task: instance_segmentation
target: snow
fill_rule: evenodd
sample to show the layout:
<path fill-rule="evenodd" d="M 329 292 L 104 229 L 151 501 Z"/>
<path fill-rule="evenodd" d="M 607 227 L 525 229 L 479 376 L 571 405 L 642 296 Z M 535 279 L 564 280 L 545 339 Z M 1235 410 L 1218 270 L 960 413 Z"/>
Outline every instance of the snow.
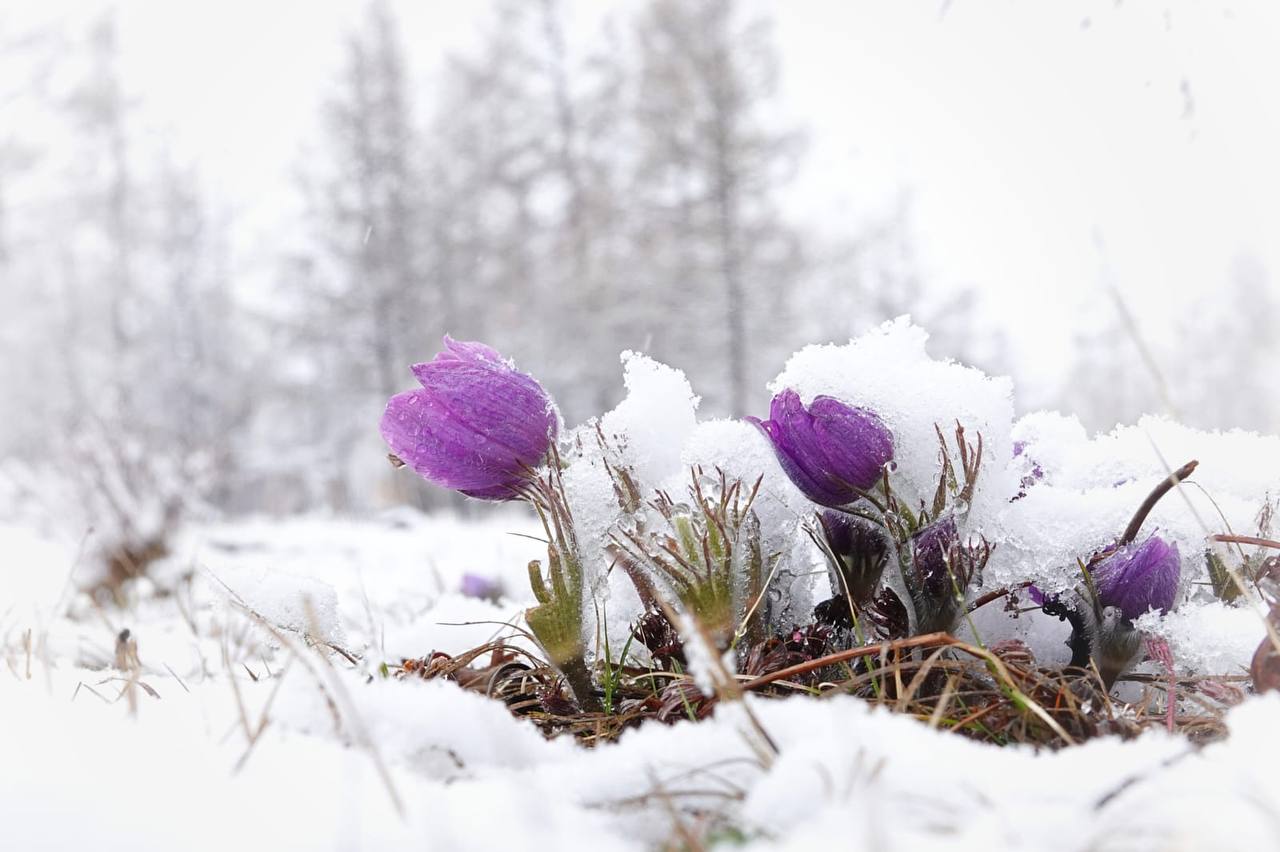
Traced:
<path fill-rule="evenodd" d="M 1250 697 L 1229 713 L 1230 737 L 1201 749 L 1157 731 L 1128 742 L 1103 738 L 1057 752 L 983 745 L 844 696 L 725 702 L 703 723 L 649 724 L 590 750 L 543 736 L 500 704 L 446 682 L 387 678 L 381 664 L 461 652 L 500 637 L 515 637 L 531 599 L 525 565 L 546 555 L 539 523 L 517 507 L 487 507 L 479 520 L 401 510 L 363 521 L 319 516 L 189 524 L 119 607 L 104 608 L 70 593 L 82 543 L 16 511 L 0 525 L 0 817 L 7 849 L 201 849 L 525 848 L 531 841 L 564 849 L 639 850 L 680 842 L 682 830 L 704 831 L 751 849 L 810 849 L 831 842 L 867 850 L 1271 848 L 1277 838 L 1280 695 Z M 1176 540 L 1183 558 L 1181 606 L 1138 623 L 1168 643 L 1179 675 L 1240 675 L 1264 633 L 1259 602 L 1220 603 L 1206 587 L 1206 534 L 1228 528 L 1248 534 L 1280 481 L 1280 439 L 1240 432 L 1202 433 L 1156 417 L 1091 437 L 1072 416 L 1038 412 L 1014 422 L 1010 384 L 959 365 L 929 359 L 924 332 L 900 319 L 844 346 L 809 347 L 792 358 L 773 386 L 874 408 L 896 433 L 895 487 L 911 500 L 929 499 L 936 484 L 938 449 L 934 427 L 962 421 L 971 439 L 984 436 L 984 465 L 965 524 L 996 546 L 981 589 L 1033 580 L 1049 591 L 1076 583 L 1076 562 L 1114 540 L 1144 497 L 1171 469 L 1194 457 L 1201 462 L 1192 481 L 1165 496 L 1144 527 Z M 779 469 L 766 437 L 746 422 L 696 419 L 697 397 L 681 372 L 630 353 L 623 360 L 628 397 L 598 422 L 609 446 L 599 446 L 594 420 L 565 436 L 563 479 L 600 616 L 587 612 L 587 637 L 620 649 L 640 602 L 602 547 L 625 519 L 605 463 L 632 470 L 646 500 L 660 487 L 682 501 L 692 465 L 761 485 L 755 508 L 780 595 L 769 611 L 775 623 L 802 619 L 827 582 L 821 558 L 803 530 L 814 509 Z M 1066 662 L 1066 624 L 1035 610 L 1015 615 L 994 603 L 972 617 L 979 642 L 1021 637 L 1045 664 Z M 137 672 L 112 669 L 121 630 L 138 642 Z M 709 690 L 715 651 L 693 642 L 690 667 Z M 483 577 L 503 591 L 485 600 L 462 593 L 466 576 Z M 753 733 L 757 723 L 779 750 L 763 754 Z"/>
<path fill-rule="evenodd" d="M 28 681 L 19 648 L 3 650 L 18 673 L 0 671 L 0 704 L 6 708 L 0 739 L 0 772 L 0 820 L 12 849 L 68 849 L 91 837 L 98 848 L 135 850 L 257 848 L 520 848 L 532 836 L 566 849 L 648 849 L 677 836 L 660 789 L 693 826 L 692 808 L 711 808 L 753 848 L 804 848 L 831 836 L 856 849 L 911 850 L 924 848 L 1041 849 L 1134 848 L 1262 848 L 1272 841 L 1280 788 L 1269 769 L 1280 757 L 1273 733 L 1280 697 L 1252 698 L 1230 716 L 1232 738 L 1195 753 L 1180 739 L 1151 733 L 1131 743 L 1103 740 L 1053 754 L 976 744 L 848 699 L 750 701 L 751 710 L 781 750 L 771 766 L 762 765 L 746 739 L 741 715 L 723 711 L 704 724 L 647 725 L 611 745 L 585 751 L 564 740 L 548 742 L 499 704 L 442 682 L 394 681 L 315 656 L 287 662 L 300 646 L 232 649 L 231 667 L 223 666 L 217 636 L 186 636 L 203 647 L 204 659 L 172 653 L 154 637 L 184 622 L 175 599 L 132 602 L 144 680 L 160 697 L 140 696 L 136 718 L 123 701 L 106 703 L 121 687 L 110 670 L 88 670 L 68 658 L 36 663 Z M 478 553 L 520 563 L 533 542 L 502 534 L 520 529 L 511 517 L 479 523 L 428 517 L 411 524 L 310 519 L 218 525 L 191 529 L 179 550 L 205 554 L 220 576 L 251 576 L 265 563 L 339 590 L 336 615 L 352 648 L 379 660 L 468 647 L 498 628 L 446 626 L 457 621 L 506 620 L 530 601 L 519 585 L 499 607 L 454 591 Z M 224 610 L 213 583 L 197 582 L 190 603 L 198 629 L 248 628 L 244 616 Z M 55 543 L 26 540 L 24 562 L 30 571 L 66 567 L 67 550 Z M 252 726 L 265 715 L 269 723 L 251 750 L 241 729 L 231 679 L 235 679 Z M 1221 631 L 1236 609 L 1208 606 L 1199 629 Z M 59 584 L 46 579 L 27 593 L 37 606 L 58 598 Z M 112 630 L 89 620 L 77 627 L 109 646 Z M 376 646 L 382 635 L 398 637 L 399 651 L 380 655 Z M 1137 779 L 1113 799 L 1099 803 L 1132 777 Z"/>
<path fill-rule="evenodd" d="M 688 487 L 687 469 L 682 463 L 681 450 L 696 426 L 696 411 L 699 401 L 683 373 L 639 353 L 627 351 L 621 355 L 627 396 L 615 408 L 577 428 L 571 437 L 570 462 L 562 475 L 583 553 L 587 584 L 601 608 L 598 614 L 593 608 L 584 620 L 587 648 L 602 654 L 604 643 L 597 623 L 605 623 L 613 647 L 622 648 L 629 626 L 644 609 L 632 584 L 623 571 L 611 571 L 612 561 L 606 549 L 622 517 L 609 467 L 628 469 L 647 502 L 658 488 L 666 488 L 681 496 Z M 646 512 L 649 522 L 657 522 L 654 513 Z"/>
<path fill-rule="evenodd" d="M 992 561 L 989 582 L 1000 584 L 1030 579 L 1057 590 L 1073 576 L 1065 569 L 1116 539 L 1147 494 L 1174 469 L 1189 460 L 1200 461 L 1191 479 L 1159 502 L 1142 528 L 1146 532 L 1157 531 L 1177 544 L 1183 559 L 1182 592 L 1199 600 L 1207 600 L 1206 536 L 1211 532 L 1256 530 L 1256 517 L 1280 485 L 1280 438 L 1239 431 L 1203 433 L 1154 416 L 1090 439 L 1075 419 L 1055 414 L 1031 414 L 1019 421 L 1013 434 L 1025 443 L 1024 455 L 1042 468 L 1044 478 L 1026 489 L 1026 496 L 1009 505 L 992 540 L 1001 543 Z"/>
<path fill-rule="evenodd" d="M 304 633 L 318 641 L 342 643 L 345 636 L 337 620 L 337 596 L 333 587 L 326 583 L 264 566 L 252 569 L 236 567 L 216 576 L 216 581 L 226 589 L 230 601 L 250 608 L 273 625 L 295 632 Z"/>
<path fill-rule="evenodd" d="M 0 523 L 0 588 L 4 589 L 3 605 L 0 609 L 0 624 L 8 617 L 47 613 L 68 585 L 76 560 L 75 550 L 66 543 L 46 537 L 27 527 Z"/>
<path fill-rule="evenodd" d="M 965 538 L 984 537 L 995 549 L 974 590 L 975 594 L 1030 581 L 1051 593 L 1079 583 L 1078 563 L 1115 541 L 1146 496 L 1174 468 L 1195 457 L 1200 463 L 1193 477 L 1164 498 L 1149 515 L 1142 534 L 1156 532 L 1176 543 L 1182 558 L 1179 619 L 1194 618 L 1192 606 L 1211 602 L 1204 552 L 1210 531 L 1250 531 L 1280 480 L 1280 438 L 1243 432 L 1205 433 L 1154 416 L 1091 437 L 1073 416 L 1039 411 L 1014 420 L 1012 383 L 957 363 L 932 359 L 927 350 L 928 335 L 904 316 L 843 345 L 809 346 L 794 354 L 770 387 L 774 392 L 794 388 L 806 403 L 822 393 L 875 411 L 894 433 L 893 489 L 908 506 L 928 503 L 936 488 L 939 461 L 938 430 L 943 430 L 953 462 L 958 464 L 953 425 L 961 423 L 971 444 L 982 438 L 983 460 L 972 502 L 955 508 Z M 647 506 L 631 517 L 620 506 L 611 469 L 631 475 L 644 503 L 661 489 L 678 501 L 686 499 L 690 468 L 762 485 L 755 504 L 767 567 L 773 574 L 766 603 L 767 620 L 778 629 L 806 622 L 815 602 L 829 596 L 823 559 L 804 529 L 813 523 L 813 507 L 780 470 L 767 437 L 747 422 L 697 419 L 698 397 L 681 371 L 629 351 L 621 356 L 627 396 L 615 409 L 574 429 L 564 441 L 564 487 L 580 541 L 587 589 L 595 605 L 584 616 L 584 640 L 591 653 L 622 646 L 642 605 L 628 577 L 615 566 L 607 545 L 619 532 L 661 528 L 662 520 Z M 1045 661 L 1064 661 L 1062 622 L 1031 612 L 1012 617 L 994 606 L 974 617 L 975 632 L 980 639 L 1021 638 Z M 1232 612 L 1231 649 L 1202 664 L 1218 670 L 1232 660 L 1237 668 L 1248 660 L 1239 653 L 1262 623 L 1254 614 Z M 507 589 L 523 589 L 523 577 L 508 577 Z M 1152 632 L 1173 633 L 1152 621 Z"/>
<path fill-rule="evenodd" d="M 1263 619 L 1264 609 L 1247 606 L 1231 606 L 1215 600 L 1201 605 L 1184 606 L 1164 617 L 1152 612 L 1137 621 L 1138 625 L 1151 634 L 1168 640 L 1177 667 L 1183 674 L 1220 675 L 1240 675 L 1248 673 L 1248 665 L 1255 651 L 1266 635 Z"/>
<path fill-rule="evenodd" d="M 699 401 L 683 372 L 638 353 L 623 352 L 624 379 L 627 395 L 620 404 L 601 418 L 601 428 L 606 438 L 620 444 L 622 458 L 642 482 L 652 487 L 658 487 L 681 470 L 681 448 L 696 425 L 696 411 Z"/>
<path fill-rule="evenodd" d="M 1010 379 L 988 377 L 974 368 L 929 357 L 926 349 L 928 334 L 901 316 L 844 345 L 811 345 L 794 354 L 769 388 L 775 394 L 789 387 L 798 392 L 805 403 L 822 394 L 875 411 L 894 434 L 895 486 L 912 503 L 929 499 L 937 488 L 939 444 L 936 429 L 942 429 L 954 462 L 958 462 L 954 440 L 955 423 L 963 425 L 969 443 L 982 436 L 985 458 L 1001 461 L 1012 457 L 1013 389 Z M 1004 464 L 989 465 L 972 502 L 969 514 L 973 532 L 982 532 L 987 521 L 1000 511 L 1013 490 Z"/>
<path fill-rule="evenodd" d="M 182 672 L 189 693 L 167 672 L 143 676 L 161 698 L 142 698 L 135 718 L 122 702 L 108 704 L 76 685 L 82 681 L 109 698 L 117 687 L 100 683 L 108 674 L 55 664 L 48 676 L 0 678 L 6 724 L 0 734 L 0 765 L 21 770 L 0 773 L 0 816 L 11 849 L 79 849 L 89 837 L 98 848 L 132 850 L 258 848 L 341 850 L 360 848 L 522 848 L 531 836 L 566 849 L 648 850 L 677 836 L 664 796 L 694 825 L 693 809 L 712 809 L 754 849 L 802 849 L 837 836 L 848 848 L 884 850 L 943 848 L 1081 850 L 1085 849 L 1270 848 L 1280 791 L 1273 772 L 1280 750 L 1273 735 L 1280 695 L 1252 699 L 1230 714 L 1231 738 L 1197 751 L 1180 739 L 1153 732 L 1129 743 L 1105 739 L 1055 753 L 980 745 L 846 698 L 750 700 L 751 711 L 780 749 L 772 764 L 761 763 L 746 738 L 742 715 L 724 711 L 703 724 L 652 725 L 625 734 L 619 743 L 585 751 L 564 740 L 545 742 L 532 726 L 511 717 L 501 705 L 442 682 L 391 682 L 321 663 L 284 665 L 278 653 L 273 677 L 255 682 L 243 671 Z M 234 676 L 253 724 L 278 688 L 267 727 L 251 750 L 245 742 L 229 681 Z M 350 541 L 358 531 L 371 554 L 384 549 L 396 531 L 372 525 L 344 530 Z M 278 553 L 293 562 L 306 551 L 303 523 L 281 525 L 287 543 Z M 419 618 L 439 620 L 458 598 L 449 594 Z M 148 627 L 138 627 L 144 660 Z M 326 696 L 346 696 L 335 712 Z"/>

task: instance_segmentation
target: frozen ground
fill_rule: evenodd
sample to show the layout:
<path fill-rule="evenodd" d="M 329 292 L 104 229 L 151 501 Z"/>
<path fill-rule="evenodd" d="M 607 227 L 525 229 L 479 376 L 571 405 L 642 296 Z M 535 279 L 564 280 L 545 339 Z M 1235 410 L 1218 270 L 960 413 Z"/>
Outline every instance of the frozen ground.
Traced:
<path fill-rule="evenodd" d="M 1126 744 L 1106 739 L 1050 755 L 978 745 L 845 699 L 756 700 L 751 706 L 781 754 L 763 759 L 743 718 L 730 706 L 704 724 L 651 725 L 591 751 L 542 737 L 499 705 L 443 682 L 387 681 L 376 673 L 380 661 L 469 648 L 495 634 L 529 602 L 524 567 L 539 545 L 508 534 L 529 529 L 518 513 L 472 522 L 403 514 L 363 523 L 318 519 L 250 522 L 190 528 L 151 586 L 140 587 L 125 610 L 99 610 L 71 597 L 70 618 L 49 618 L 65 597 L 77 547 L 16 526 L 0 526 L 0 828 L 5 849 L 388 849 L 645 849 L 682 841 L 686 833 L 752 848 L 931 849 L 1266 849 L 1280 845 L 1279 696 L 1251 699 L 1231 713 L 1229 740 L 1200 750 L 1159 733 Z M 144 686 L 134 690 L 135 711 L 114 661 L 116 634 L 126 627 L 136 639 Z M 500 579 L 507 593 L 494 605 L 458 592 L 467 571 Z M 357 667 L 336 653 L 307 650 L 289 626 L 307 629 L 364 658 Z M 282 630 L 274 636 L 229 601 L 223 585 Z"/>

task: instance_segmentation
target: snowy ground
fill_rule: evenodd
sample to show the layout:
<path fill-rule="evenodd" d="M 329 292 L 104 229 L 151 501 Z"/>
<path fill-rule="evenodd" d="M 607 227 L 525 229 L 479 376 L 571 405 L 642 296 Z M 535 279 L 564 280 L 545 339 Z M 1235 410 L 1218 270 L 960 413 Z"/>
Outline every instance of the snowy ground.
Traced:
<path fill-rule="evenodd" d="M 539 545 L 507 533 L 530 531 L 518 513 L 471 522 L 404 514 L 362 523 L 317 519 L 226 524 L 189 529 L 168 561 L 123 611 L 97 609 L 66 592 L 77 546 L 0 524 L 0 768 L 0 825 L 5 849 L 322 849 L 646 849 L 697 838 L 756 848 L 815 848 L 821 841 L 857 849 L 1259 849 L 1280 847 L 1279 696 L 1251 699 L 1231 713 L 1229 740 L 1195 751 L 1180 739 L 1152 733 L 1132 743 L 1103 740 L 1053 754 L 978 745 L 844 698 L 752 701 L 752 710 L 781 751 L 776 760 L 762 757 L 741 714 L 730 705 L 703 724 L 651 725 L 589 752 L 563 740 L 551 742 L 492 702 L 443 682 L 387 681 L 376 673 L 380 662 L 472 647 L 495 634 L 529 602 L 524 567 Z M 227 589 L 276 625 L 308 629 L 364 657 L 358 669 L 337 654 L 309 650 L 287 629 L 274 636 L 231 603 Z M 137 639 L 143 681 L 133 710 L 114 660 L 116 636 L 125 627 Z M 498 605 L 462 596 L 458 590 L 467 571 L 499 578 L 508 592 Z M 70 618 L 49 618 L 70 599 Z"/>

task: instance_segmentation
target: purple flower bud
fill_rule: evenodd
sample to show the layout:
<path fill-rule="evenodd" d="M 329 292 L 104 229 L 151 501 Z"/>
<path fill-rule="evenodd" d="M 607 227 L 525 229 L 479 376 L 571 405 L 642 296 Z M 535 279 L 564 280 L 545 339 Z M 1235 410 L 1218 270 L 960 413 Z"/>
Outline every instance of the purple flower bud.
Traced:
<path fill-rule="evenodd" d="M 839 564 L 832 566 L 841 576 L 831 575 L 832 593 L 843 602 L 847 590 L 857 604 L 862 605 L 869 601 L 882 574 L 889 545 L 884 530 L 867 520 L 841 511 L 828 509 L 821 512 L 819 517 L 827 545 Z"/>
<path fill-rule="evenodd" d="M 1177 595 L 1180 576 L 1180 557 L 1177 546 L 1153 534 L 1140 544 L 1130 544 L 1120 548 L 1096 565 L 1091 572 L 1100 604 L 1104 607 L 1113 606 L 1119 608 L 1126 619 L 1133 620 L 1152 608 L 1166 613 L 1173 608 Z"/>
<path fill-rule="evenodd" d="M 558 424 L 553 402 L 536 380 L 511 366 L 496 351 L 481 343 L 455 341 L 445 336 L 445 349 L 432 361 L 411 367 L 422 388 L 392 396 L 381 421 L 381 433 L 393 452 L 419 475 L 434 483 L 482 499 L 501 500 L 512 499 L 531 468 L 539 464 L 557 434 Z"/>
<path fill-rule="evenodd" d="M 949 515 L 917 531 L 911 540 L 913 563 L 912 577 L 916 588 L 933 596 L 953 593 L 951 576 L 948 571 L 948 560 L 958 540 L 958 533 L 954 517 Z M 967 584 L 967 578 L 958 581 L 962 587 Z M 962 567 L 954 564 L 953 569 L 959 571 Z"/>
<path fill-rule="evenodd" d="M 877 415 L 868 410 L 849 406 L 831 397 L 818 395 L 806 409 L 795 390 L 786 389 L 772 399 L 769 421 L 746 418 L 762 429 L 771 440 L 780 464 L 794 484 L 814 502 L 833 507 L 848 505 L 876 484 L 883 468 L 893 457 L 893 436 Z"/>
<path fill-rule="evenodd" d="M 915 609 L 916 620 L 915 629 L 920 633 L 949 630 L 960 613 L 970 584 L 986 564 L 992 549 L 985 540 L 962 542 L 954 515 L 948 515 L 935 520 L 915 533 L 901 551 L 906 585 Z"/>

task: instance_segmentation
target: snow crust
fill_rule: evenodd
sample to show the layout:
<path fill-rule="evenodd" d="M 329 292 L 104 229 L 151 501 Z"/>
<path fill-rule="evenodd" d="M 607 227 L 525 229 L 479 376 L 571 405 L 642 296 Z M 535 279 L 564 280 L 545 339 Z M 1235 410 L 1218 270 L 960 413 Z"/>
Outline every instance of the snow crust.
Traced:
<path fill-rule="evenodd" d="M 750 701 L 752 712 L 780 750 L 767 766 L 751 747 L 742 715 L 729 708 L 703 723 L 643 727 L 613 744 L 584 751 L 563 740 L 548 742 L 496 703 L 442 682 L 388 682 L 359 669 L 303 665 L 282 648 L 234 651 L 229 668 L 213 656 L 217 639 L 188 636 L 210 645 L 204 662 L 169 657 L 151 638 L 175 614 L 139 606 L 134 624 L 146 681 L 160 697 L 140 695 L 137 716 L 130 715 L 111 673 L 60 660 L 1 676 L 0 813 L 9 849 L 79 849 L 90 836 L 98 848 L 138 850 L 257 848 L 344 850 L 363 848 L 519 849 L 533 837 L 562 849 L 643 850 L 678 837 L 665 797 L 691 825 L 696 810 L 714 814 L 752 849 L 805 849 L 838 838 L 843 847 L 865 850 L 1271 848 L 1280 801 L 1280 743 L 1274 736 L 1280 696 L 1252 698 L 1229 715 L 1230 739 L 1197 751 L 1180 739 L 1153 732 L 1131 742 L 1103 740 L 1055 753 L 983 746 L 846 698 Z M 373 555 L 397 550 L 404 531 L 377 524 L 346 524 L 327 540 L 315 534 L 325 522 L 272 524 L 273 537 L 255 542 L 253 527 L 219 526 L 191 532 L 187 552 L 235 539 L 243 548 L 217 556 L 224 570 L 241 560 L 315 564 L 334 586 L 350 585 Z M 461 597 L 444 590 L 424 610 L 396 609 L 393 595 L 372 596 L 374 618 L 402 628 L 453 620 Z M 459 543 L 483 540 L 467 523 L 431 521 L 420 526 L 451 534 L 435 565 L 445 588 L 469 564 Z M 339 598 L 339 616 L 356 647 L 368 647 L 362 601 Z M 378 589 L 421 589 L 422 573 L 407 563 L 381 573 Z M 270 722 L 251 749 L 241 729 L 233 678 L 252 725 L 265 715 Z M 196 622 L 224 619 L 212 587 L 194 598 Z M 457 649 L 473 641 L 462 629 L 437 647 Z M 336 556 L 327 546 L 344 540 L 348 551 Z M 503 608 L 473 601 L 498 617 Z"/>

